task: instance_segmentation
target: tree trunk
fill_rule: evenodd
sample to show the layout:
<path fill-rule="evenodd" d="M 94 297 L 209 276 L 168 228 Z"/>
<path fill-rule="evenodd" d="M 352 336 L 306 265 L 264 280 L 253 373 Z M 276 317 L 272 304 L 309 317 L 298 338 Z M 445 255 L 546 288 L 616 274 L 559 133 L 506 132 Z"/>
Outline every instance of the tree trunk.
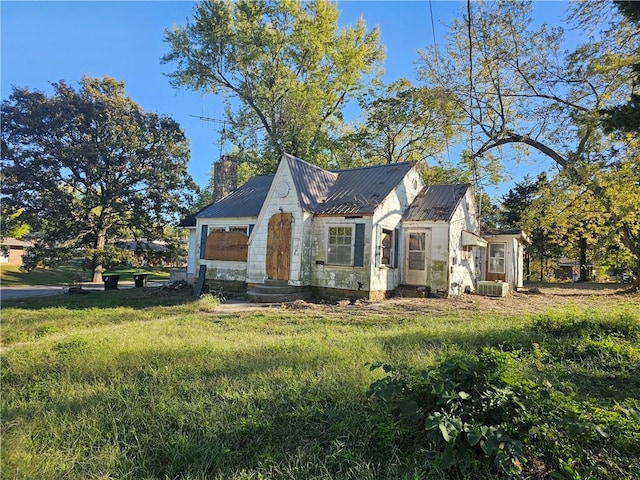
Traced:
<path fill-rule="evenodd" d="M 579 267 L 580 269 L 578 282 L 587 282 L 589 279 L 589 266 L 587 262 L 587 249 L 588 251 L 587 239 L 584 237 L 580 237 L 579 242 L 580 256 Z"/>
<path fill-rule="evenodd" d="M 102 282 L 103 262 L 103 253 L 105 248 L 106 242 L 106 228 L 100 228 L 98 232 L 96 242 L 94 255 L 92 260 L 92 264 L 93 274 L 92 283 L 98 283 Z"/>

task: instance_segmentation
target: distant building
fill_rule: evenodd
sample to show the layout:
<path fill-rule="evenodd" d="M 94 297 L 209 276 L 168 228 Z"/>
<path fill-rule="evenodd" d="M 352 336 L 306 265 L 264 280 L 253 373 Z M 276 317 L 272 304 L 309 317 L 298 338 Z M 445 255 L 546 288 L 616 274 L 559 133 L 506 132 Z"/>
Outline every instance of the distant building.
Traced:
<path fill-rule="evenodd" d="M 32 246 L 31 242 L 21 240 L 14 238 L 7 237 L 0 241 L 0 264 L 8 265 L 23 266 L 23 257 L 26 252 L 26 248 Z"/>

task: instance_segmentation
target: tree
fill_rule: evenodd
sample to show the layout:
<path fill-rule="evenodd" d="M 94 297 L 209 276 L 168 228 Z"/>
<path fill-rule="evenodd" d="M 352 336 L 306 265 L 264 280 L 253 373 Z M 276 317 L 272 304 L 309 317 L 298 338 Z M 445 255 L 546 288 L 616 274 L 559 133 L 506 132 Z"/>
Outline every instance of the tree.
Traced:
<path fill-rule="evenodd" d="M 337 5 L 324 0 L 301 2 L 294 0 L 242 0 L 235 2 L 220 0 L 207 0 L 196 4 L 194 18 L 183 27 L 167 31 L 165 38 L 172 50 L 163 57 L 163 62 L 176 64 L 175 71 L 169 75 L 173 85 L 190 87 L 201 92 L 227 95 L 228 135 L 238 150 L 234 155 L 238 162 L 248 161 L 259 165 L 259 173 L 274 172 L 282 153 L 287 152 L 322 166 L 327 166 L 334 133 L 343 122 L 342 111 L 346 104 L 366 88 L 366 80 L 375 80 L 379 75 L 379 62 L 384 58 L 377 28 L 368 32 L 362 19 L 353 27 L 337 28 L 338 13 Z"/>
<path fill-rule="evenodd" d="M 411 82 L 405 79 L 400 79 L 360 98 L 359 104 L 366 118 L 363 124 L 353 133 L 342 140 L 349 148 L 342 153 L 346 158 L 358 153 L 362 163 L 372 164 L 404 162 L 423 162 L 430 157 L 435 157 L 444 151 L 456 132 L 456 113 L 453 100 L 445 90 L 414 86 Z"/>
<path fill-rule="evenodd" d="M 618 195 L 608 187 L 607 175 L 616 175 L 616 170 L 638 162 L 637 149 L 626 139 L 620 142 L 601 129 L 601 111 L 619 104 L 633 91 L 633 65 L 637 59 L 636 34 L 632 25 L 618 14 L 611 28 L 593 33 L 589 41 L 566 55 L 562 53 L 562 30 L 543 27 L 531 31 L 531 2 L 468 2 L 464 19 L 453 24 L 451 40 L 444 55 L 423 53 L 422 76 L 430 86 L 449 88 L 456 97 L 458 105 L 470 120 L 469 157 L 472 162 L 480 162 L 487 155 L 511 146 L 519 147 L 514 156 L 520 156 L 534 150 L 552 159 L 574 184 L 586 187 L 611 215 L 610 220 L 616 227 L 626 248 L 632 253 L 640 270 L 640 237 L 637 232 L 640 215 L 640 205 L 626 210 L 617 207 Z M 602 2 L 582 2 L 578 7 L 591 4 L 601 9 L 611 7 Z M 635 192 L 640 186 L 628 182 L 624 185 Z M 603 26 L 596 15 L 590 25 Z"/>
<path fill-rule="evenodd" d="M 91 263 L 94 281 L 100 281 L 103 264 L 110 251 L 114 252 L 113 240 L 126 235 L 149 240 L 161 238 L 163 229 L 181 210 L 195 184 L 187 173 L 188 146 L 183 132 L 175 121 L 166 116 L 145 112 L 124 93 L 125 84 L 108 77 L 98 79 L 83 76 L 78 91 L 64 82 L 53 83 L 53 96 L 23 88 L 14 88 L 9 99 L 2 102 L 3 120 L 2 125 L 3 203 L 24 209 L 22 215 L 40 237 L 30 253 L 29 267 L 56 264 L 77 255 L 82 255 Z"/>

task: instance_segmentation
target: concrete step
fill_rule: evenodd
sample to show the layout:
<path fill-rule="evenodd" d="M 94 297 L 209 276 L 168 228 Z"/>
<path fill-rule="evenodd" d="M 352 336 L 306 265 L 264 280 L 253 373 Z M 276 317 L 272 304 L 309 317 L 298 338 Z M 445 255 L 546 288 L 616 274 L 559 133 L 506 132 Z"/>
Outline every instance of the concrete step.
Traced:
<path fill-rule="evenodd" d="M 282 280 L 266 279 L 263 284 L 263 285 L 270 286 L 288 286 L 288 281 L 286 280 Z"/>
<path fill-rule="evenodd" d="M 417 298 L 421 298 L 428 297 L 429 294 L 424 286 L 417 286 L 399 285 L 396 289 L 395 296 L 400 297 Z"/>
<path fill-rule="evenodd" d="M 253 289 L 247 292 L 247 296 L 251 302 L 258 303 L 277 303 L 288 302 L 298 300 L 305 300 L 311 298 L 312 294 L 308 287 L 291 286 L 281 281 L 268 281 L 263 284 L 255 285 Z"/>
<path fill-rule="evenodd" d="M 247 296 L 250 301 L 254 303 L 276 303 L 291 302 L 297 300 L 306 300 L 312 298 L 312 293 L 309 291 L 305 291 L 296 293 L 280 294 L 271 294 L 257 293 L 253 291 L 248 291 Z"/>
<path fill-rule="evenodd" d="M 287 285 L 282 286 L 278 285 L 273 285 L 259 284 L 254 286 L 253 290 L 255 293 L 268 294 L 282 294 L 297 293 L 303 287 L 299 287 Z"/>

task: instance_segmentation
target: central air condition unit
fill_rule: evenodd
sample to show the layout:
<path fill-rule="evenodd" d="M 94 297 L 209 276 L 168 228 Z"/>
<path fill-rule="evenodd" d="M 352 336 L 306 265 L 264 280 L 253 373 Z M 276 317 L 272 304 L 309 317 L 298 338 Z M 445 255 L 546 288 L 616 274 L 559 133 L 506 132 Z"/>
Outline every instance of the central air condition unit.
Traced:
<path fill-rule="evenodd" d="M 509 284 L 505 282 L 499 281 L 478 281 L 478 289 L 477 293 L 481 295 L 497 297 L 504 297 L 508 295 L 509 289 Z"/>

